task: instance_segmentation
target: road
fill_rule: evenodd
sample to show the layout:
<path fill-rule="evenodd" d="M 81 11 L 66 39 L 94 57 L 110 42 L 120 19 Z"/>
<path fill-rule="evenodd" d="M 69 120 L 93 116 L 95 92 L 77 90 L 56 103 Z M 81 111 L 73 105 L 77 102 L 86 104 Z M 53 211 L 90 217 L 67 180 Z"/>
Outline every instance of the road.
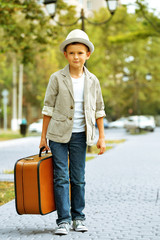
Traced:
<path fill-rule="evenodd" d="M 12 170 L 14 169 L 14 165 L 17 160 L 30 155 L 38 154 L 39 150 L 40 136 L 34 137 L 36 136 L 32 137 L 27 137 L 13 140 L 5 141 L 1 141 L 0 144 L 0 173 L 1 173 L 6 170 Z M 105 130 L 106 138 L 109 139 L 118 139 L 130 137 L 127 135 L 123 129 L 115 130 L 117 129 L 109 130 L 111 129 L 107 129 Z"/>

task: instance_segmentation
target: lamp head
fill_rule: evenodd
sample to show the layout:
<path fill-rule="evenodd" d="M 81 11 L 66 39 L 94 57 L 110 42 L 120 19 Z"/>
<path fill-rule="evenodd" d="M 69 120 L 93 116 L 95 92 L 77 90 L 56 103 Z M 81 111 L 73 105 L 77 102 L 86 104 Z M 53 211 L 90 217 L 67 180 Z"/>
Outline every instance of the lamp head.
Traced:
<path fill-rule="evenodd" d="M 108 8 L 112 16 L 114 14 L 117 8 L 118 4 L 118 0 L 106 0 Z"/>
<path fill-rule="evenodd" d="M 44 3 L 49 14 L 52 18 L 55 16 L 56 8 L 57 0 L 44 0 Z"/>

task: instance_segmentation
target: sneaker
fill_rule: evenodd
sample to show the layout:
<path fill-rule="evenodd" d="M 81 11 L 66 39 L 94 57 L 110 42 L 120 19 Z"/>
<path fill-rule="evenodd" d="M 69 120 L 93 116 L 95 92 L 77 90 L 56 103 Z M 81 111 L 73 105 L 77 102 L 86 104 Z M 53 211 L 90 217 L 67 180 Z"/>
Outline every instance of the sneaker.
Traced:
<path fill-rule="evenodd" d="M 64 223 L 59 224 L 55 232 L 56 235 L 67 235 L 69 232 L 69 227 L 70 227 L 69 223 L 66 222 Z"/>
<path fill-rule="evenodd" d="M 84 220 L 73 220 L 73 229 L 78 232 L 84 232 L 88 231 L 87 227 L 85 225 Z"/>

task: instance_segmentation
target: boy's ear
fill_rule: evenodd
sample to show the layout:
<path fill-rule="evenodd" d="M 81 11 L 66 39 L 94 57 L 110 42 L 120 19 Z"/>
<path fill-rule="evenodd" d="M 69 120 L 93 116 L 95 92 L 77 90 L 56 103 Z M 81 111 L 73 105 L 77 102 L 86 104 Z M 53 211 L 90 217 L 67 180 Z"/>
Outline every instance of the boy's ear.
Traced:
<path fill-rule="evenodd" d="M 92 53 L 88 51 L 86 55 L 87 55 L 87 60 L 90 58 L 91 54 Z"/>
<path fill-rule="evenodd" d="M 64 51 L 64 55 L 66 59 L 67 57 L 67 52 Z"/>

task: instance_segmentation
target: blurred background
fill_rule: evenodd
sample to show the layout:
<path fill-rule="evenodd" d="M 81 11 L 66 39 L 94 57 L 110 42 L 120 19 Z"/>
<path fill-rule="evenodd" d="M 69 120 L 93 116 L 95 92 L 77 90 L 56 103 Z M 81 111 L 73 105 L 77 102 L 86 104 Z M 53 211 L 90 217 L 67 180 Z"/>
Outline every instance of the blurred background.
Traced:
<path fill-rule="evenodd" d="M 42 128 L 42 116 L 41 112 L 46 89 L 50 75 L 54 72 L 64 67 L 67 63 L 59 49 L 59 44 L 65 39 L 67 34 L 73 29 L 77 28 L 85 30 L 88 35 L 95 46 L 95 50 L 87 64 L 88 69 L 96 75 L 100 82 L 102 89 L 107 117 L 104 122 L 106 128 L 121 128 L 125 127 L 127 131 L 133 129 L 154 131 L 155 127 L 160 125 L 160 66 L 159 62 L 160 50 L 160 3 L 152 0 L 141 0 L 137 1 L 129 0 L 109 0 L 115 8 L 109 7 L 109 1 L 101 0 L 97 1 L 91 0 L 60 0 L 56 1 L 16 0 L 0 0 L 0 134 L 9 129 L 12 131 L 20 131 L 24 135 L 26 134 L 24 126 L 28 126 L 28 131 L 40 133 Z M 56 7 L 50 16 L 46 7 L 52 2 L 56 2 Z"/>

